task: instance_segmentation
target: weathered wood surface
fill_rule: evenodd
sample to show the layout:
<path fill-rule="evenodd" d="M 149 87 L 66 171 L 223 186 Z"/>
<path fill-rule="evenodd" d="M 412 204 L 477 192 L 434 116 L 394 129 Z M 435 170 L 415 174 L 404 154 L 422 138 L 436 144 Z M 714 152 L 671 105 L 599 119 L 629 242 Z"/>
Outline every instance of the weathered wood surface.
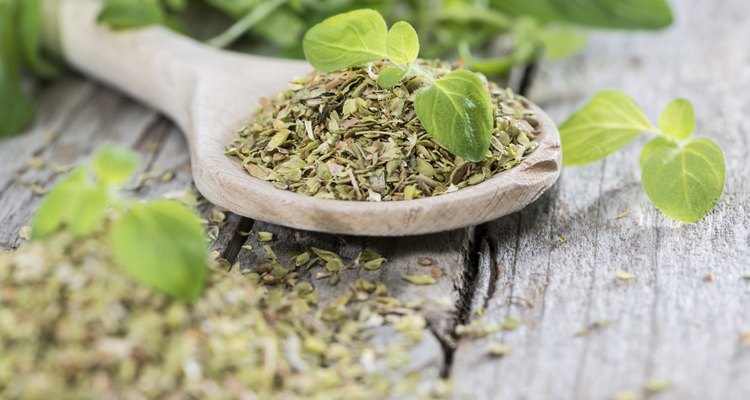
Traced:
<path fill-rule="evenodd" d="M 725 150 L 727 165 L 726 193 L 717 208 L 696 225 L 675 224 L 656 211 L 641 189 L 638 158 L 643 139 L 603 162 L 565 170 L 554 190 L 524 212 L 487 225 L 486 275 L 497 276 L 495 284 L 475 293 L 475 304 L 486 303 L 485 320 L 496 323 L 511 315 L 523 323 L 517 330 L 499 332 L 484 340 L 459 342 L 451 372 L 459 393 L 475 393 L 479 399 L 563 398 L 610 399 L 626 389 L 646 398 L 649 394 L 643 385 L 650 379 L 668 379 L 674 385 L 654 398 L 685 399 L 750 399 L 750 343 L 746 332 L 750 331 L 750 281 L 742 277 L 750 273 L 750 238 L 747 211 L 750 206 L 750 170 L 747 166 L 750 99 L 750 48 L 746 39 L 750 37 L 750 8 L 745 0 L 711 2 L 674 0 L 676 27 L 662 34 L 596 34 L 584 54 L 562 63 L 544 63 L 532 83 L 529 97 L 543 106 L 559 121 L 601 89 L 620 89 L 635 97 L 652 119 L 674 96 L 692 99 L 697 110 L 698 134 L 714 138 Z M 487 342 L 502 342 L 513 348 L 507 357 L 493 359 L 484 354 Z M 624 282 L 615 278 L 617 268 L 638 275 L 634 281 Z M 577 336 L 578 330 L 605 321 L 609 324 Z"/>
<path fill-rule="evenodd" d="M 353 258 L 365 246 L 380 252 L 390 260 L 380 271 L 347 270 L 335 287 L 305 274 L 321 293 L 323 303 L 340 295 L 357 276 L 386 283 L 393 295 L 406 302 L 427 299 L 422 311 L 428 323 L 422 343 L 412 350 L 412 363 L 394 377 L 420 370 L 426 382 L 447 374 L 453 379 L 458 398 L 501 399 L 612 399 L 623 389 L 658 399 L 750 399 L 750 338 L 741 336 L 750 330 L 750 282 L 742 277 L 750 272 L 750 230 L 744 210 L 750 207 L 750 170 L 747 166 L 750 98 L 745 91 L 750 85 L 749 9 L 743 0 L 727 0 L 718 4 L 684 0 L 676 3 L 677 27 L 662 34 L 597 34 L 584 54 L 562 63 L 543 63 L 528 93 L 559 121 L 604 87 L 624 90 L 636 97 L 652 118 L 671 97 L 683 96 L 694 100 L 698 114 L 698 132 L 716 139 L 726 151 L 728 171 L 726 192 L 719 206 L 698 224 L 687 226 L 671 222 L 655 210 L 641 190 L 637 157 L 642 140 L 602 163 L 566 170 L 553 190 L 523 212 L 471 229 L 405 239 L 343 237 L 295 231 L 229 215 L 212 248 L 233 263 L 238 260 L 242 269 L 257 268 L 261 254 L 253 235 L 243 236 L 238 232 L 272 231 L 278 237 L 272 244 L 279 257 L 311 244 Z M 129 193 L 138 197 L 154 197 L 188 188 L 191 183 L 187 147 L 179 131 L 156 113 L 84 79 L 73 77 L 37 90 L 41 105 L 35 125 L 24 135 L 0 142 L 0 249 L 19 246 L 18 229 L 27 224 L 41 196 L 34 189 L 48 188 L 61 176 L 45 168 L 37 171 L 26 164 L 30 157 L 38 157 L 51 164 L 76 164 L 103 143 L 117 143 L 137 149 L 144 161 L 141 172 L 154 177 Z M 476 319 L 481 307 L 486 321 L 500 323 L 510 316 L 522 321 L 518 329 L 499 332 L 484 339 L 459 338 L 455 352 L 450 345 L 457 320 Z M 399 279 L 405 273 L 426 273 L 416 260 L 428 256 L 447 274 L 434 286 L 416 287 Z M 503 358 L 490 358 L 484 348 L 491 341 L 511 345 L 511 353 Z M 642 387 L 651 379 L 671 379 L 673 387 L 655 396 Z M 625 283 L 614 278 L 617 268 L 636 274 L 637 279 Z M 603 321 L 610 323 L 577 337 L 581 329 Z M 390 331 L 382 331 L 373 340 L 383 342 L 392 339 Z M 172 181 L 159 179 L 168 171 L 174 173 Z M 253 252 L 241 248 L 244 243 L 255 244 Z M 208 204 L 201 209 L 207 216 L 213 207 Z M 704 281 L 709 272 L 714 281 Z"/>

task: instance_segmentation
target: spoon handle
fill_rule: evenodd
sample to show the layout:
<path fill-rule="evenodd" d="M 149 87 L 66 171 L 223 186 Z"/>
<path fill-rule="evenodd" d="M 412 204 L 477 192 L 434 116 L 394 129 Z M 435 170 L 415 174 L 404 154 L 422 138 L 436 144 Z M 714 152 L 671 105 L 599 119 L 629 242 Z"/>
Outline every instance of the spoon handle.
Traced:
<path fill-rule="evenodd" d="M 214 58 L 219 51 L 172 32 L 162 27 L 150 27 L 142 29 L 115 31 L 96 22 L 102 4 L 101 0 L 50 0 L 45 6 L 45 38 L 47 45 L 57 49 L 68 64 L 86 75 L 112 86 L 168 115 L 183 128 L 186 128 L 189 107 L 195 88 L 197 71 L 204 70 L 215 63 Z"/>

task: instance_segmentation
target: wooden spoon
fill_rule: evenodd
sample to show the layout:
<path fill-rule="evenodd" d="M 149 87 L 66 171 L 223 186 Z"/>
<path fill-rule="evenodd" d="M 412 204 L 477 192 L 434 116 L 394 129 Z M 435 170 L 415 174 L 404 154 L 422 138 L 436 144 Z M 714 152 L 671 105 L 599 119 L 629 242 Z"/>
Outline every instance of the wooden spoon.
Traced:
<path fill-rule="evenodd" d="M 48 2 L 56 6 L 47 9 L 47 27 L 61 53 L 70 65 L 87 75 L 110 85 L 159 110 L 171 118 L 184 132 L 189 145 L 193 176 L 198 190 L 212 203 L 247 217 L 299 229 L 357 235 L 400 236 L 442 231 L 479 224 L 519 210 L 536 199 L 555 182 L 560 172 L 561 150 L 559 134 L 554 124 L 542 110 L 534 106 L 541 129 L 538 139 L 540 146 L 521 164 L 478 185 L 440 196 L 407 201 L 376 202 L 325 200 L 277 189 L 270 183 L 251 177 L 236 160 L 225 155 L 225 146 L 250 118 L 261 96 L 272 97 L 286 88 L 293 77 L 308 74 L 312 68 L 305 62 L 260 57 L 217 50 L 159 27 L 117 32 L 97 25 L 96 19 L 101 3 L 96 0 L 62 0 Z"/>

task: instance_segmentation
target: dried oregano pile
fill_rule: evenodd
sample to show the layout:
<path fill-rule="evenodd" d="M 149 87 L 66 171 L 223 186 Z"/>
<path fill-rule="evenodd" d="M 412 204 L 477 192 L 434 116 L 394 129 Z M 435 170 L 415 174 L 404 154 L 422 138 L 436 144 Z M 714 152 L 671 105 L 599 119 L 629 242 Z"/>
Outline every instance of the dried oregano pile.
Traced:
<path fill-rule="evenodd" d="M 327 73 L 317 72 L 294 80 L 290 88 L 273 100 L 263 99 L 253 122 L 241 130 L 227 150 L 228 155 L 238 158 L 251 176 L 272 182 L 277 187 L 320 198 L 331 199 L 382 201 L 415 199 L 449 193 L 470 185 L 481 183 L 496 174 L 520 163 L 526 155 L 537 147 L 538 122 L 524 100 L 490 82 L 483 80 L 490 94 L 494 124 L 489 150 L 482 162 L 472 163 L 450 153 L 427 133 L 415 114 L 414 101 L 417 91 L 426 84 L 421 76 L 407 77 L 390 89 L 382 89 L 377 82 L 379 75 L 389 64 L 385 62 L 376 62 L 366 65 Z M 457 69 L 449 63 L 419 60 L 415 64 L 424 72 L 439 78 Z"/>
<path fill-rule="evenodd" d="M 0 256 L 0 368 L 0 399 L 168 398 L 237 399 L 297 398 L 330 399 L 383 398 L 417 394 L 425 398 L 439 395 L 440 385 L 420 392 L 417 374 L 392 382 L 383 375 L 409 362 L 408 348 L 419 340 L 426 322 L 415 310 L 388 296 L 385 285 L 357 279 L 345 295 L 316 311 L 317 293 L 309 282 L 288 279 L 271 288 L 233 268 L 227 273 L 217 262 L 202 296 L 191 305 L 170 298 L 138 283 L 113 263 L 104 238 L 96 235 L 82 240 L 64 232 L 19 248 L 17 252 Z M 386 346 L 376 346 L 368 340 L 376 329 L 394 329 L 400 332 L 401 341 L 392 341 Z"/>

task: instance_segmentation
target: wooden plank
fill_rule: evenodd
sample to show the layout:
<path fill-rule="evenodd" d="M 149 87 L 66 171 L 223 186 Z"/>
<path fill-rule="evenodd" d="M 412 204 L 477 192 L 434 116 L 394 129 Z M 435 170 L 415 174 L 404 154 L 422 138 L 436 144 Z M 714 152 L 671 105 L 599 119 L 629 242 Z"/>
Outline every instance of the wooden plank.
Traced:
<path fill-rule="evenodd" d="M 452 372 L 458 394 L 473 393 L 478 398 L 570 398 L 591 399 L 614 398 L 619 391 L 630 390 L 644 397 L 650 395 L 643 385 L 650 379 L 669 379 L 674 386 L 657 396 L 666 399 L 750 399 L 750 347 L 741 334 L 750 330 L 750 281 L 741 278 L 749 272 L 750 232 L 746 211 L 750 204 L 747 131 L 750 96 L 736 88 L 750 87 L 750 49 L 743 38 L 750 37 L 750 10 L 742 0 L 725 1 L 720 5 L 694 0 L 671 3 L 676 7 L 676 26 L 664 34 L 597 34 L 584 54 L 564 63 L 544 64 L 532 85 L 530 96 L 560 121 L 599 90 L 616 87 L 633 95 L 653 119 L 673 96 L 693 99 L 698 115 L 698 134 L 716 139 L 726 151 L 727 175 L 726 193 L 717 208 L 696 225 L 682 225 L 669 220 L 654 209 L 640 187 L 638 157 L 643 138 L 604 162 L 565 170 L 559 184 L 538 203 L 521 214 L 498 220 L 488 226 L 486 256 L 494 261 L 485 268 L 498 275 L 496 283 L 475 294 L 475 303 L 486 303 L 485 320 L 499 323 L 510 315 L 523 321 L 519 329 L 499 332 L 481 341 L 461 341 L 455 354 Z M 509 344 L 513 351 L 505 358 L 491 358 L 484 353 L 488 342 Z M 634 273 L 638 278 L 627 283 L 614 278 L 617 268 Z M 588 326 L 587 334 L 576 334 Z"/>
<path fill-rule="evenodd" d="M 446 367 L 443 346 L 450 342 L 457 311 L 456 307 L 460 302 L 458 288 L 464 286 L 464 271 L 471 243 L 472 229 L 463 229 L 445 233 L 406 238 L 375 238 L 329 235 L 294 230 L 256 221 L 238 258 L 239 266 L 242 270 L 254 271 L 267 260 L 263 245 L 270 244 L 282 265 L 292 265 L 289 255 L 307 251 L 312 247 L 335 252 L 341 256 L 349 266 L 364 249 L 374 250 L 389 260 L 377 270 L 369 271 L 360 267 L 347 269 L 339 275 L 338 283 L 330 284 L 330 278 L 316 279 L 316 274 L 325 271 L 320 265 L 309 270 L 300 270 L 300 279 L 312 283 L 320 296 L 319 309 L 323 308 L 340 296 L 348 292 L 355 280 L 362 279 L 386 284 L 390 295 L 405 304 L 420 304 L 420 314 L 427 320 L 427 326 L 423 331 L 423 337 L 419 344 L 410 350 L 410 364 L 395 375 L 394 379 L 416 372 L 420 373 L 422 382 L 428 384 L 441 377 Z M 402 279 L 403 275 L 430 275 L 433 267 L 438 268 L 442 276 L 437 278 L 437 284 L 422 286 L 409 283 Z M 390 328 L 376 330 L 372 342 L 381 346 L 394 342 L 395 332 Z M 256 232 L 272 232 L 275 241 L 268 243 L 258 242 Z M 429 259 L 432 266 L 420 265 L 420 258 L 423 264 Z"/>

